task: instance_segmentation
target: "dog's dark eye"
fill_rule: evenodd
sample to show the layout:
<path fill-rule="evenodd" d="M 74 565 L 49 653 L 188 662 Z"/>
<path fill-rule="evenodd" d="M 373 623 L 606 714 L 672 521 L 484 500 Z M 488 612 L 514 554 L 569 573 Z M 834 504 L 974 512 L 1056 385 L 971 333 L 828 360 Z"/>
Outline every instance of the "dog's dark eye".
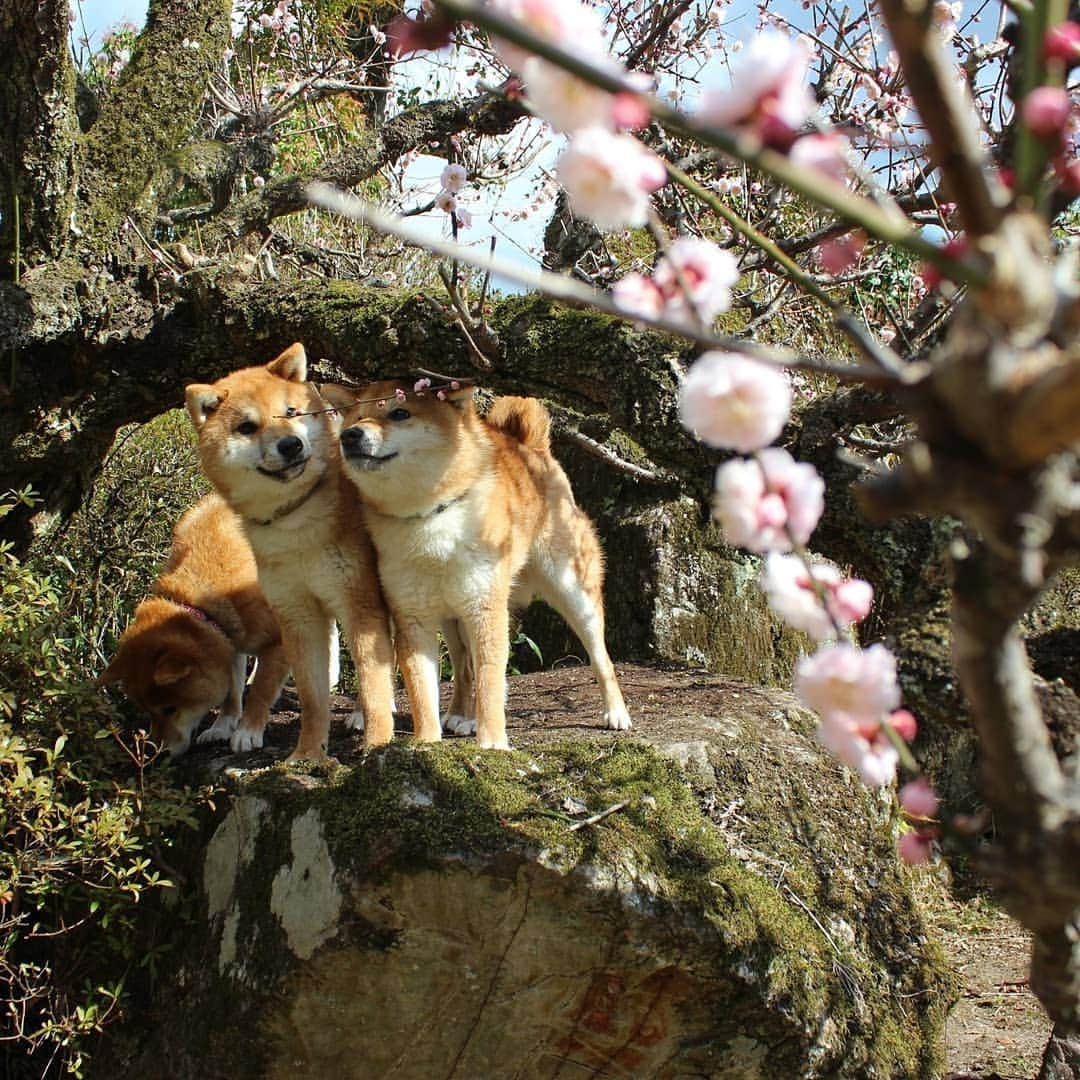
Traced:
<path fill-rule="evenodd" d="M 235 430 L 238 434 L 245 435 L 251 435 L 258 431 L 258 426 L 254 421 L 248 420 L 239 424 Z"/>
<path fill-rule="evenodd" d="M 294 418 L 299 414 L 299 410 L 294 407 L 290 406 L 286 408 L 284 416 L 287 418 Z"/>
<path fill-rule="evenodd" d="M 411 414 L 407 409 L 401 408 L 399 407 L 392 410 L 388 415 L 388 419 L 395 421 L 402 421 L 408 419 Z"/>

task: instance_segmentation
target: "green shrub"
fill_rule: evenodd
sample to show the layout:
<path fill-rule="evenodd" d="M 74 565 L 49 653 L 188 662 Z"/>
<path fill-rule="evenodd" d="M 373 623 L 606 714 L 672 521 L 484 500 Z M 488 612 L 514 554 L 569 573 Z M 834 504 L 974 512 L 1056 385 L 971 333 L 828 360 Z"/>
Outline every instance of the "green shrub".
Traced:
<path fill-rule="evenodd" d="M 172 885 L 167 875 L 170 848 L 195 821 L 212 793 L 176 787 L 167 768 L 151 767 L 154 752 L 141 733 L 125 730 L 121 709 L 93 685 L 129 616 L 165 556 L 175 518 L 205 490 L 185 418 L 173 412 L 141 428 L 123 432 L 87 505 L 73 518 L 61 538 L 22 562 L 0 544 L 0 1031 L 9 1077 L 81 1076 L 95 1037 L 122 1012 L 125 988 L 134 972 L 154 965 L 155 953 L 138 944 L 137 921 L 148 897 Z M 34 497 L 26 491 L 0 494 L 0 517 Z"/>

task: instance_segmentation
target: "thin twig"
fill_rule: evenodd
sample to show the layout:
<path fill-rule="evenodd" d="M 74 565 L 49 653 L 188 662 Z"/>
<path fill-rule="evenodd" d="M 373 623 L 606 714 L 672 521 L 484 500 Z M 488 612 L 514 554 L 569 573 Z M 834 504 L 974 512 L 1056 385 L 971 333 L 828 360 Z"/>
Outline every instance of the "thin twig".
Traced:
<path fill-rule="evenodd" d="M 594 825 L 611 815 L 625 808 L 632 801 L 629 799 L 625 799 L 613 805 L 602 811 L 578 822 L 569 827 L 568 831 L 571 832 L 577 831 L 583 828 Z"/>
<path fill-rule="evenodd" d="M 423 248 L 445 258 L 452 258 L 498 275 L 571 305 L 594 308 L 609 315 L 684 338 L 705 348 L 740 352 L 776 366 L 831 375 L 844 382 L 861 382 L 874 385 L 895 386 L 899 380 L 867 366 L 834 364 L 827 361 L 807 358 L 792 352 L 747 339 L 697 332 L 678 322 L 625 310 L 616 305 L 610 294 L 596 291 L 566 276 L 524 266 L 493 256 L 486 256 L 465 246 L 429 236 L 412 224 L 390 215 L 354 196 L 326 184 L 314 183 L 306 188 L 307 198 L 313 204 L 399 238 L 407 244 Z M 905 369 L 903 382 L 908 380 L 909 372 Z"/>

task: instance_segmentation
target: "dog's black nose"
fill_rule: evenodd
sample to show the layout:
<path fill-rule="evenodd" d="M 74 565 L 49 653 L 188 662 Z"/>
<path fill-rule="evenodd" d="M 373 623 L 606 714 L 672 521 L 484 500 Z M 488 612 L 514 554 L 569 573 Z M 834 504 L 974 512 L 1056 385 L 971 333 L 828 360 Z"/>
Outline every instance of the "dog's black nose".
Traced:
<path fill-rule="evenodd" d="M 292 435 L 281 437 L 277 444 L 277 449 L 281 457 L 286 460 L 291 460 L 299 456 L 303 449 L 303 442 L 299 437 Z"/>
<path fill-rule="evenodd" d="M 347 428 L 343 431 L 340 437 L 342 445 L 346 452 L 362 452 L 366 436 L 363 430 L 357 426 Z"/>

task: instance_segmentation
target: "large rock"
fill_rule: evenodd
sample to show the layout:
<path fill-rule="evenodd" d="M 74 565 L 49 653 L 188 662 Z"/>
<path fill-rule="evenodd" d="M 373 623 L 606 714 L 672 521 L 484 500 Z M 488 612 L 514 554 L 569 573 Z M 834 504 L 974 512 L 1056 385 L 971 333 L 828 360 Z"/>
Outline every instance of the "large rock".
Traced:
<path fill-rule="evenodd" d="M 721 1077 L 795 1080 L 802 1077 L 933 1077 L 940 1074 L 941 1031 L 952 988 L 895 857 L 892 800 L 872 795 L 818 752 L 810 721 L 790 697 L 698 672 L 619 666 L 638 727 L 633 740 L 596 729 L 600 701 L 586 669 L 567 669 L 510 681 L 512 754 L 479 750 L 471 739 L 424 747 L 401 742 L 330 770 L 298 771 L 275 763 L 294 736 L 274 725 L 264 768 L 227 766 L 228 805 L 202 849 L 192 852 L 188 925 L 172 913 L 164 933 L 175 943 L 152 996 L 98 1057 L 93 1075 L 114 1078 L 154 1073 L 177 1078 L 349 1078 Z M 335 753 L 355 754 L 354 737 L 338 733 Z"/>

